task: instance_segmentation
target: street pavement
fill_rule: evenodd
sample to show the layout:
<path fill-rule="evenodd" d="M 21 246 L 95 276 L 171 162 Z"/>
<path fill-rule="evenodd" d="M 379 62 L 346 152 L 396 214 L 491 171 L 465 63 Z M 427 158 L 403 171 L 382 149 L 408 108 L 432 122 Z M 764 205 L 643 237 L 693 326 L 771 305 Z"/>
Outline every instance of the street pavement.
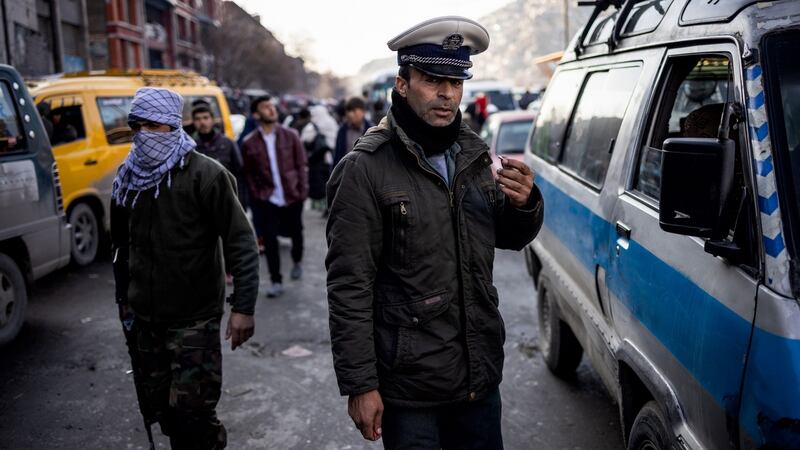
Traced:
<path fill-rule="evenodd" d="M 0 449 L 145 449 L 147 442 L 137 407 L 128 358 L 113 300 L 113 276 L 108 259 L 82 269 L 68 268 L 37 282 L 31 294 L 26 324 L 16 341 L 0 349 Z M 280 299 L 266 299 L 266 268 L 262 257 L 262 285 L 256 312 L 256 333 L 249 343 L 232 353 L 228 344 L 224 352 L 224 385 L 218 413 L 228 430 L 230 449 L 379 449 L 382 444 L 363 441 L 346 414 L 346 400 L 338 395 L 329 347 L 324 262 L 325 249 L 324 220 L 317 211 L 305 211 L 306 239 L 305 273 L 301 281 L 288 281 L 289 259 L 287 242 L 282 245 L 286 292 Z M 503 400 L 503 431 L 506 449 L 618 449 L 623 447 L 617 409 L 594 370 L 584 360 L 574 380 L 564 382 L 550 374 L 543 361 L 537 344 L 535 293 L 520 253 L 498 251 L 495 267 L 495 284 L 499 290 L 501 309 L 507 326 L 506 363 L 501 391 Z M 157 448 L 169 448 L 168 441 L 155 427 Z"/>

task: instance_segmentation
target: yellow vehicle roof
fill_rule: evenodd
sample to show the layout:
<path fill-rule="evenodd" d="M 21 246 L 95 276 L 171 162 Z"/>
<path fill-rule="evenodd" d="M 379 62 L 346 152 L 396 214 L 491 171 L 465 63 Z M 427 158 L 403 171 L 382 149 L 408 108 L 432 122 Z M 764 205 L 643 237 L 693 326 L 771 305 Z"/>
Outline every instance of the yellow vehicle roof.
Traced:
<path fill-rule="evenodd" d="M 117 70 L 96 71 L 72 73 L 37 79 L 31 79 L 26 81 L 34 97 L 46 93 L 50 94 L 63 91 L 101 90 L 105 89 L 118 90 L 130 90 L 134 93 L 137 88 L 148 86 L 169 88 L 178 91 L 209 88 L 214 91 L 219 90 L 215 82 L 194 72 L 188 72 L 173 70 L 146 69 L 125 71 Z"/>

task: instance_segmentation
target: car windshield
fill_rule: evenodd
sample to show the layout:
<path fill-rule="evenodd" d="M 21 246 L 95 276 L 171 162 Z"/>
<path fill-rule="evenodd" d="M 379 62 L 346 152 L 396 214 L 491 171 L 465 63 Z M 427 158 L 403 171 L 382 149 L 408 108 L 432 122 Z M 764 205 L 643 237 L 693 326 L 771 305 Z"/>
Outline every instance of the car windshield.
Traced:
<path fill-rule="evenodd" d="M 498 135 L 497 141 L 496 154 L 500 155 L 518 153 L 523 153 L 527 139 L 533 123 L 532 119 L 527 120 L 508 122 L 501 124 Z"/>
<path fill-rule="evenodd" d="M 769 97 L 775 99 L 774 111 L 779 111 L 780 116 L 771 120 L 779 120 L 775 127 L 769 126 L 777 132 L 776 141 L 782 147 L 779 151 L 788 153 L 788 159 L 781 158 L 790 165 L 791 181 L 794 186 L 795 211 L 800 210 L 800 154 L 800 59 L 788 57 L 800 47 L 800 31 L 794 31 L 772 36 L 767 40 L 769 60 L 774 63 L 769 68 L 772 72 L 772 84 L 775 88 Z"/>

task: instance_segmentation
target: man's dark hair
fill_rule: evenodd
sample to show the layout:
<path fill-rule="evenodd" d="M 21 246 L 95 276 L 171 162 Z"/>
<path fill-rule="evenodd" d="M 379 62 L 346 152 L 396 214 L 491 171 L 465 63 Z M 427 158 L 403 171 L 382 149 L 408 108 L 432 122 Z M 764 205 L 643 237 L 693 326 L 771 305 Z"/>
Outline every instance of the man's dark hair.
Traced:
<path fill-rule="evenodd" d="M 407 81 L 406 82 L 410 83 L 411 77 L 411 67 L 407 65 L 402 65 L 404 66 L 400 66 L 398 72 L 398 76 L 403 79 Z"/>
<path fill-rule="evenodd" d="M 208 113 L 213 119 L 214 115 L 211 110 L 207 105 L 201 104 L 197 106 L 195 106 L 192 110 L 192 118 L 194 119 L 195 115 L 203 113 Z"/>
<path fill-rule="evenodd" d="M 256 98 L 251 102 L 250 106 L 250 110 L 251 114 L 257 112 L 258 110 L 258 105 L 263 102 L 268 102 L 272 100 L 272 97 L 269 95 L 263 95 Z"/>
<path fill-rule="evenodd" d="M 309 109 L 308 108 L 304 108 L 300 110 L 298 114 L 298 118 L 303 119 L 309 119 L 311 118 L 311 114 Z"/>
<path fill-rule="evenodd" d="M 191 102 L 192 109 L 193 108 L 200 106 L 210 106 L 210 102 L 203 98 L 199 98 L 194 100 Z"/>
<path fill-rule="evenodd" d="M 346 112 L 352 111 L 356 109 L 366 110 L 366 105 L 363 99 L 359 97 L 352 97 L 347 100 L 345 107 Z"/>

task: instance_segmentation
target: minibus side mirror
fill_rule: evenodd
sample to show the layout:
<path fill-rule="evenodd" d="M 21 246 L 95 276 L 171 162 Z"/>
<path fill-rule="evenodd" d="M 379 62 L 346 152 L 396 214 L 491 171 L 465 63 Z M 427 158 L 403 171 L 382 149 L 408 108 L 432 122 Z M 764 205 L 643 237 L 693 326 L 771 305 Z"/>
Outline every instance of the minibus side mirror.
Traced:
<path fill-rule="evenodd" d="M 727 235 L 729 227 L 724 218 L 724 209 L 733 184 L 734 176 L 735 142 L 726 138 L 669 138 L 664 143 L 662 154 L 661 193 L 660 204 L 660 225 L 663 230 L 672 233 L 711 239 L 722 239 Z"/>

